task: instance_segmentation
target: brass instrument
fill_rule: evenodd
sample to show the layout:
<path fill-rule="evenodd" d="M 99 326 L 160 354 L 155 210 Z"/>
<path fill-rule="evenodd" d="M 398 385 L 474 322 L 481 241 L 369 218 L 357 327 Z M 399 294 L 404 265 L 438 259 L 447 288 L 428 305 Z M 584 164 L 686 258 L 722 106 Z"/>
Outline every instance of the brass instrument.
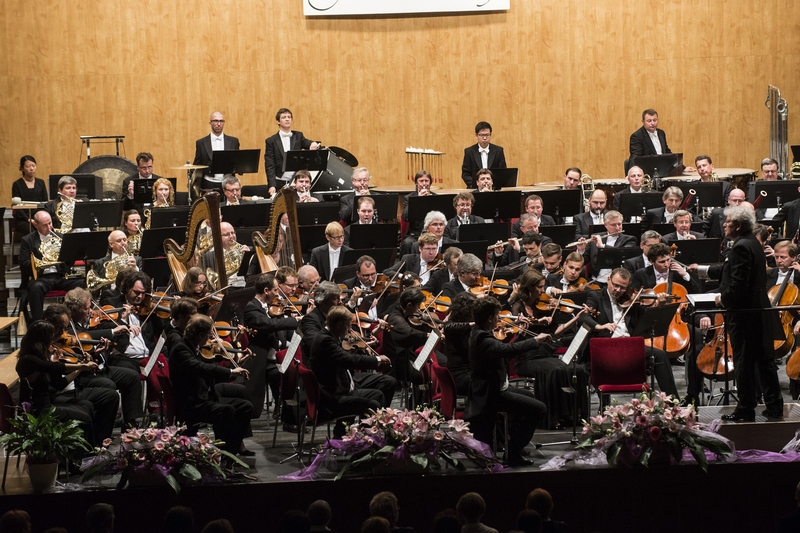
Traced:
<path fill-rule="evenodd" d="M 228 277 L 235 275 L 239 269 L 245 252 L 243 247 L 240 243 L 236 242 L 228 249 L 224 251 L 224 268 Z M 217 290 L 220 288 L 219 281 L 219 274 L 210 268 L 206 268 L 206 275 L 209 285 L 213 290 Z"/>
<path fill-rule="evenodd" d="M 648 193 L 652 191 L 652 179 L 650 175 L 648 174 L 644 174 L 641 184 L 641 189 L 643 193 Z"/>
<path fill-rule="evenodd" d="M 137 233 L 128 237 L 128 242 L 127 249 L 129 253 L 135 255 L 139 255 L 141 248 L 141 242 L 143 234 L 143 231 L 140 226 Z"/>
<path fill-rule="evenodd" d="M 770 115 L 770 157 L 778 162 L 778 175 L 779 179 L 788 179 L 799 165 L 795 162 L 791 168 L 791 173 L 787 173 L 788 153 L 789 149 L 788 140 L 788 104 L 781 96 L 780 90 L 773 85 L 769 85 L 765 105 L 769 109 Z"/>
<path fill-rule="evenodd" d="M 203 221 L 208 220 L 210 225 L 215 254 L 216 263 L 220 265 L 224 264 L 224 260 L 220 224 L 220 215 L 219 206 L 220 194 L 216 191 L 212 191 L 197 199 L 192 206 L 187 224 L 186 243 L 182 246 L 172 239 L 165 239 L 164 248 L 176 287 L 182 287 L 187 271 L 186 263 L 193 257 L 199 234 L 198 230 Z M 227 275 L 223 268 L 219 273 L 219 285 L 225 288 L 228 284 Z"/>
<path fill-rule="evenodd" d="M 210 231 L 208 231 L 208 226 L 204 220 L 200 227 L 199 232 L 200 232 L 198 248 L 198 253 L 202 255 L 213 247 L 213 237 Z"/>
<path fill-rule="evenodd" d="M 716 172 L 712 172 L 711 176 L 711 180 L 712 182 L 716 182 L 719 181 L 719 177 Z"/>
<path fill-rule="evenodd" d="M 583 196 L 584 210 L 587 211 L 589 210 L 589 200 L 595 189 L 592 177 L 587 174 L 582 174 L 580 178 L 580 186 Z"/>
<path fill-rule="evenodd" d="M 42 256 L 41 260 L 36 257 L 35 254 L 31 253 L 31 263 L 34 281 L 38 276 L 38 272 L 44 269 L 62 264 L 58 260 L 62 243 L 62 238 L 55 232 L 51 230 L 50 234 L 52 237 L 47 240 L 42 240 L 39 247 L 39 251 Z"/>
<path fill-rule="evenodd" d="M 170 207 L 169 204 L 161 204 L 155 205 L 155 204 L 150 208 L 143 208 L 143 214 L 146 219 L 144 226 L 146 230 L 151 228 L 151 219 L 152 209 L 157 208 L 165 208 Z"/>
<path fill-rule="evenodd" d="M 105 263 L 106 278 L 101 277 L 92 269 L 87 273 L 86 282 L 87 290 L 93 292 L 105 286 L 115 283 L 118 274 L 121 269 L 127 266 L 131 254 L 127 252 L 111 259 Z"/>
<path fill-rule="evenodd" d="M 259 262 L 261 272 L 270 272 L 278 269 L 272 257 L 276 250 L 280 229 L 280 220 L 283 214 L 287 214 L 289 221 L 288 229 L 290 233 L 287 237 L 291 240 L 295 264 L 295 268 L 302 266 L 302 250 L 300 244 L 300 240 L 296 206 L 297 197 L 294 187 L 284 187 L 279 190 L 273 201 L 270 216 L 270 223 L 267 236 L 258 231 L 253 232 L 253 241 L 255 252 Z"/>
<path fill-rule="evenodd" d="M 61 224 L 61 228 L 60 229 L 61 233 L 69 233 L 72 229 L 74 214 L 76 199 L 64 195 L 60 193 L 61 194 L 62 200 L 57 204 L 56 215 Z"/>
<path fill-rule="evenodd" d="M 767 191 L 762 189 L 758 197 L 754 199 L 753 203 L 752 204 L 754 209 L 757 209 L 762 200 L 766 198 L 768 195 Z"/>
<path fill-rule="evenodd" d="M 680 210 L 685 210 L 689 206 L 696 195 L 697 194 L 695 190 L 693 189 L 689 189 L 688 193 L 679 207 Z"/>

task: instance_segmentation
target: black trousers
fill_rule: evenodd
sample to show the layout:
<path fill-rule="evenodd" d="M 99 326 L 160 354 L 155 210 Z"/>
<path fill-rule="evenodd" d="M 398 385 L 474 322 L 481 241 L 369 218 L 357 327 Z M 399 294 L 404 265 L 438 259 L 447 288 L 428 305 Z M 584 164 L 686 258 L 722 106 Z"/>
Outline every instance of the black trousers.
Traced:
<path fill-rule="evenodd" d="M 122 399 L 123 422 L 130 423 L 143 416 L 142 384 L 138 372 L 126 367 L 106 365 L 104 369 L 94 376 L 89 376 L 80 379 L 80 386 L 85 387 L 103 387 L 118 390 Z"/>
<path fill-rule="evenodd" d="M 372 389 L 380 391 L 382 395 L 378 400 L 382 407 L 390 407 L 397 385 L 397 380 L 393 377 L 385 374 L 361 372 L 353 374 L 353 380 L 355 383 L 356 391 L 363 389 Z"/>
<path fill-rule="evenodd" d="M 511 387 L 501 392 L 491 401 L 495 412 L 507 412 L 509 417 L 509 440 L 508 453 L 509 457 L 520 457 L 522 449 L 531 441 L 537 426 L 547 417 L 547 408 L 544 403 L 536 399 L 531 391 Z M 473 426 L 475 438 L 487 444 L 492 445 L 496 421 L 494 417 L 482 416 L 479 423 Z"/>
<path fill-rule="evenodd" d="M 762 391 L 765 405 L 770 412 L 779 413 L 783 411 L 783 400 L 777 374 L 777 366 L 774 360 L 774 350 L 767 348 L 767 343 L 772 344 L 771 334 L 765 335 L 761 314 L 755 313 L 741 313 L 729 312 L 727 318 L 727 327 L 733 349 L 735 375 L 737 384 L 739 402 L 736 411 L 750 413 L 754 412 L 757 404 L 757 383 L 759 383 Z"/>
<path fill-rule="evenodd" d="M 192 435 L 196 433 L 195 425 L 202 422 L 212 424 L 216 439 L 225 441 L 221 448 L 233 454 L 238 453 L 243 439 L 249 431 L 251 414 L 253 406 L 249 401 L 239 398 L 221 397 L 218 402 L 212 400 L 201 402 L 194 406 L 187 415 L 187 434 Z"/>
<path fill-rule="evenodd" d="M 28 301 L 32 320 L 34 321 L 42 319 L 43 313 L 45 294 L 50 291 L 57 290 L 63 290 L 68 291 L 74 288 L 85 288 L 85 281 L 81 278 L 66 279 L 60 274 L 49 274 L 40 276 L 37 280 L 31 280 L 28 286 Z"/>

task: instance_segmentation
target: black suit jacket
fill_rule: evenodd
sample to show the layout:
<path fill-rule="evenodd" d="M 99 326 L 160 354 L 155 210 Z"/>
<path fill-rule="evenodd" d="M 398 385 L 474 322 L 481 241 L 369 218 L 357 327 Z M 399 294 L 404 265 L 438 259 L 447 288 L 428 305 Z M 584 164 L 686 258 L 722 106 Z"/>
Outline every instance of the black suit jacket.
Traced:
<path fill-rule="evenodd" d="M 411 272 L 418 274 L 420 270 L 421 260 L 421 256 L 418 254 L 406 254 L 394 265 L 386 269 L 383 273 L 391 277 L 392 276 L 399 271 L 400 273 Z"/>
<path fill-rule="evenodd" d="M 677 231 L 676 232 L 672 232 L 662 236 L 662 242 L 669 244 L 672 241 L 679 241 Z M 697 239 L 705 238 L 705 235 L 702 233 L 690 230 L 689 234 L 693 236 Z"/>
<path fill-rule="evenodd" d="M 462 165 L 462 178 L 468 188 L 475 188 L 475 175 L 482 167 L 482 161 L 478 143 L 464 149 L 464 157 Z M 507 168 L 503 148 L 490 143 L 488 156 L 487 160 L 488 164 L 488 168 Z"/>
<path fill-rule="evenodd" d="M 645 268 L 645 264 L 643 255 L 641 255 L 636 257 L 623 261 L 622 267 L 626 269 L 633 274 L 640 269 Z"/>
<path fill-rule="evenodd" d="M 22 279 L 32 279 L 32 268 L 31 253 L 38 259 L 42 261 L 42 255 L 39 250 L 41 244 L 41 240 L 38 231 L 34 230 L 22 238 L 20 249 L 20 271 Z M 63 276 L 67 274 L 70 265 L 59 264 L 56 268 L 58 273 Z"/>
<path fill-rule="evenodd" d="M 244 326 L 257 330 L 257 334 L 250 336 L 250 342 L 249 347 L 256 357 L 267 357 L 270 349 L 278 349 L 278 344 L 277 332 L 284 330 L 293 330 L 297 328 L 299 324 L 295 318 L 289 317 L 282 317 L 276 318 L 270 317 L 267 311 L 255 297 L 254 299 L 247 303 L 244 313 Z"/>
<path fill-rule="evenodd" d="M 450 282 L 450 274 L 448 269 L 444 268 L 445 269 L 438 270 L 432 273 L 427 283 L 421 288 L 435 294 L 439 294 L 446 283 Z"/>
<path fill-rule="evenodd" d="M 704 220 L 704 232 L 708 238 L 724 238 L 724 230 L 723 225 L 725 221 L 724 208 L 716 208 L 712 210 L 710 217 Z"/>
<path fill-rule="evenodd" d="M 597 317 L 594 317 L 590 314 L 584 314 L 580 320 L 582 324 L 587 324 L 593 328 L 599 324 L 601 325 L 613 322 L 613 309 L 611 303 L 611 299 L 606 288 L 598 291 L 591 291 L 587 297 L 586 305 L 598 311 Z M 641 304 L 634 304 L 626 315 L 624 320 L 629 333 L 633 331 L 645 309 Z M 599 337 L 611 337 L 612 333 L 603 329 L 603 331 L 592 334 Z"/>
<path fill-rule="evenodd" d="M 459 228 L 460 226 L 458 217 L 454 217 L 449 220 L 445 228 L 445 236 L 454 240 L 457 241 L 459 240 Z M 469 215 L 469 224 L 485 223 L 485 219 L 481 217 L 473 215 Z"/>
<path fill-rule="evenodd" d="M 657 155 L 655 148 L 649 134 L 643 125 L 630 136 L 630 157 L 641 155 Z M 667 144 L 665 132 L 658 128 L 656 132 L 662 149 L 662 153 L 667 154 L 672 153 Z"/>
<path fill-rule="evenodd" d="M 628 194 L 632 194 L 630 186 L 625 189 L 618 191 L 614 194 L 612 205 L 613 205 L 613 209 L 619 211 L 621 200 L 621 195 Z"/>
<path fill-rule="evenodd" d="M 349 395 L 351 381 L 347 371 L 375 369 L 380 365 L 376 357 L 345 351 L 331 332 L 323 328 L 314 338 L 310 352 L 307 358 L 309 367 L 313 372 L 319 383 L 321 390 L 323 402 L 330 404 L 338 398 Z"/>
<path fill-rule="evenodd" d="M 649 289 L 656 287 L 656 276 L 654 267 L 652 264 L 647 267 L 640 269 L 635 272 L 631 281 L 631 286 L 636 290 L 643 287 Z M 689 281 L 684 280 L 673 272 L 673 283 L 681 284 L 691 294 L 699 292 L 699 285 L 691 275 Z"/>
<path fill-rule="evenodd" d="M 452 299 L 458 294 L 465 291 L 464 287 L 457 277 L 455 279 L 446 283 L 442 287 L 442 296 L 448 297 Z"/>
<path fill-rule="evenodd" d="M 268 186 L 277 188 L 276 181 L 278 174 L 283 172 L 283 164 L 285 153 L 279 132 L 265 139 L 265 149 L 264 160 Z M 310 148 L 312 141 L 305 138 L 302 132 L 293 130 L 290 142 L 290 150 L 306 150 Z"/>
<path fill-rule="evenodd" d="M 317 270 L 323 280 L 330 280 L 333 273 L 330 269 L 330 265 L 328 247 L 328 243 L 314 248 L 313 247 L 309 264 Z M 336 267 L 341 266 L 341 261 L 345 252 L 346 252 L 352 249 L 348 246 L 343 246 L 340 248 L 339 263 Z"/>
<path fill-rule="evenodd" d="M 316 335 L 325 328 L 325 323 L 326 317 L 319 308 L 315 308 L 305 316 L 300 322 L 300 327 L 303 337 L 301 342 L 302 358 L 304 364 L 308 365 L 310 352 Z"/>
<path fill-rule="evenodd" d="M 591 277 L 596 277 L 601 269 L 596 266 L 597 264 L 599 249 L 592 239 L 587 249 L 588 259 Z M 638 243 L 636 238 L 632 236 L 624 234 L 620 234 L 613 246 L 615 248 L 632 247 L 636 247 Z M 602 238 L 603 243 L 607 243 L 608 236 Z"/>
<path fill-rule="evenodd" d="M 196 141 L 196 150 L 193 165 L 205 165 L 210 167 L 212 160 L 213 153 L 211 139 L 211 134 L 210 134 Z M 227 135 L 223 133 L 224 150 L 238 150 L 240 146 L 238 138 Z M 205 174 L 210 174 L 210 168 L 201 170 Z"/>
<path fill-rule="evenodd" d="M 400 250 L 400 254 L 403 255 L 415 253 L 418 254 L 419 250 L 416 238 L 405 238 L 402 243 Z M 442 243 L 443 246 L 449 244 L 456 244 L 459 242 L 446 236 L 443 236 Z M 440 253 L 442 250 L 440 247 Z"/>
<path fill-rule="evenodd" d="M 592 219 L 591 213 L 587 212 L 583 212 L 578 214 L 573 217 L 573 222 L 576 227 L 576 239 L 589 236 L 591 227 L 594 223 Z M 605 215 L 606 210 L 602 211 Z"/>
<path fill-rule="evenodd" d="M 652 228 L 653 224 L 661 224 L 667 222 L 665 217 L 666 207 L 661 207 L 647 210 L 643 224 L 643 232 Z"/>
<path fill-rule="evenodd" d="M 800 219 L 800 199 L 784 203 L 773 220 L 773 226 L 779 231 L 784 222 L 786 223 L 786 228 L 783 234 L 787 239 L 792 239 L 798 230 L 798 222 Z"/>

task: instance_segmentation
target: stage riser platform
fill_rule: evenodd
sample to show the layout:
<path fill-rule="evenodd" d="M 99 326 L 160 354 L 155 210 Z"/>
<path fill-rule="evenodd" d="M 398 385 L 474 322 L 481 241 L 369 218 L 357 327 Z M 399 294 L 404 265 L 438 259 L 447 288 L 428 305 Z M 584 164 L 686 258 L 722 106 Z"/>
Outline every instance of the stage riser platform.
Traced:
<path fill-rule="evenodd" d="M 756 422 L 724 422 L 719 429 L 719 433 L 734 442 L 737 450 L 757 449 L 771 451 L 780 452 L 789 441 L 794 438 L 796 432 L 800 427 L 800 404 L 792 403 L 785 403 L 784 408 L 784 418 L 780 420 L 768 419 L 760 414 L 764 408 L 763 404 L 757 408 Z M 709 423 L 725 414 L 733 413 L 735 406 L 709 406 L 699 408 L 699 421 Z"/>

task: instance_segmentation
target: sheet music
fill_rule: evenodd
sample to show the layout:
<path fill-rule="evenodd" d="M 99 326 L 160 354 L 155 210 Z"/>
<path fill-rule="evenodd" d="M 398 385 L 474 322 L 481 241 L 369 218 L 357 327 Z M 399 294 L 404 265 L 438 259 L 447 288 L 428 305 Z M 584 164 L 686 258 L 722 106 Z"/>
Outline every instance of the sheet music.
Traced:
<path fill-rule="evenodd" d="M 565 353 L 561 355 L 561 360 L 568 365 L 570 364 L 577 353 L 583 345 L 591 329 L 586 323 L 579 330 Z"/>
<path fill-rule="evenodd" d="M 152 352 L 149 360 L 145 367 L 141 370 L 141 374 L 148 377 L 154 366 L 163 347 L 165 343 L 166 336 L 162 333 L 158 340 L 157 344 Z"/>
<path fill-rule="evenodd" d="M 281 364 L 279 368 L 280 373 L 285 373 L 289 366 L 293 360 L 302 339 L 302 338 L 295 330 L 288 346 L 287 351 Z"/>
<path fill-rule="evenodd" d="M 413 366 L 418 372 L 427 360 L 430 354 L 440 339 L 439 335 L 435 332 L 431 332 L 429 336 L 427 341 L 420 352 L 413 364 Z"/>

